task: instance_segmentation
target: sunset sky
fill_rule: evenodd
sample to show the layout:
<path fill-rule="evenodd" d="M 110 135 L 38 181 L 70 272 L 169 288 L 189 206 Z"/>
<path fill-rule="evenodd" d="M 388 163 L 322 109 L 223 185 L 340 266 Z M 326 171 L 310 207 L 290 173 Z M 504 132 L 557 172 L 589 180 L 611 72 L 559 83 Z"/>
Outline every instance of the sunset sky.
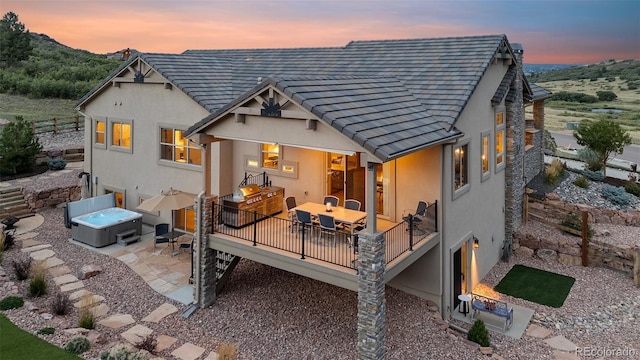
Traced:
<path fill-rule="evenodd" d="M 0 11 L 4 14 L 12 10 L 31 32 L 43 33 L 68 46 L 98 53 L 114 52 L 128 47 L 145 52 L 179 53 L 187 49 L 343 46 L 352 40 L 387 39 L 506 34 L 510 42 L 522 43 L 525 50 L 525 63 L 593 63 L 609 59 L 640 59 L 640 0 L 508 0 L 236 0 L 0 0 Z"/>

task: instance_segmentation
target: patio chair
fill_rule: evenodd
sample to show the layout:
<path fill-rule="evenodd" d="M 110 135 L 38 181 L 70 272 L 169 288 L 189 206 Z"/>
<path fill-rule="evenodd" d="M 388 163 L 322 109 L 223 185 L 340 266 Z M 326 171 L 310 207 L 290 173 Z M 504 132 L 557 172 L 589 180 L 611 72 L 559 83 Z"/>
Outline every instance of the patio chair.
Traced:
<path fill-rule="evenodd" d="M 361 202 L 357 200 L 353 199 L 347 199 L 346 201 L 345 199 L 345 203 L 344 207 L 347 209 L 353 210 L 360 211 L 361 207 Z"/>
<path fill-rule="evenodd" d="M 331 206 L 335 207 L 339 206 L 339 198 L 335 196 L 331 195 L 328 195 L 324 197 L 323 204 L 325 204 L 329 202 L 331 203 Z"/>
<path fill-rule="evenodd" d="M 155 226 L 155 231 L 154 248 L 154 252 L 156 249 L 156 245 L 159 244 L 165 243 L 170 244 L 170 239 L 166 237 L 160 236 L 169 232 L 169 224 L 165 223 L 161 223 L 156 225 Z"/>
<path fill-rule="evenodd" d="M 297 209 L 295 210 L 296 216 L 296 220 L 299 232 L 300 231 L 306 231 L 308 228 L 311 229 L 311 233 L 313 233 L 313 224 L 310 212 L 305 211 Z"/>
<path fill-rule="evenodd" d="M 287 208 L 288 213 L 288 217 L 291 222 L 290 227 L 291 232 L 293 232 L 295 226 L 297 226 L 297 222 L 296 213 L 294 209 L 297 206 L 295 197 L 291 196 L 290 196 L 285 199 L 285 203 Z"/>
<path fill-rule="evenodd" d="M 190 242 L 187 242 L 179 243 L 178 250 L 179 252 L 188 251 L 186 250 L 191 251 L 193 247 L 193 237 Z"/>
<path fill-rule="evenodd" d="M 414 230 L 423 231 L 420 227 L 426 215 L 427 207 L 428 209 L 428 204 L 424 201 L 419 201 L 416 209 L 415 214 L 412 215 L 413 229 Z M 408 216 L 403 219 L 408 222 L 410 218 Z M 409 231 L 409 228 L 407 228 L 407 231 Z"/>
<path fill-rule="evenodd" d="M 324 234 L 332 235 L 335 245 L 335 240 L 337 228 L 335 220 L 333 216 L 322 214 L 318 214 L 320 229 L 321 232 L 320 237 L 322 238 Z"/>

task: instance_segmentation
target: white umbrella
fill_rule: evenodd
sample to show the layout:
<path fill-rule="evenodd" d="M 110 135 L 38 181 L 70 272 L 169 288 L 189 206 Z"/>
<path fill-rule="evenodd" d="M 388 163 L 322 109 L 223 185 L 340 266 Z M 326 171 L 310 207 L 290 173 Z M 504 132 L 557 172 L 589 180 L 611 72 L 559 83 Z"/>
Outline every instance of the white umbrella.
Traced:
<path fill-rule="evenodd" d="M 194 205 L 195 201 L 195 194 L 186 193 L 179 190 L 170 189 L 142 202 L 136 209 L 151 212 L 165 210 L 172 210 L 171 223 L 171 230 L 173 230 L 173 211 L 185 208 Z"/>

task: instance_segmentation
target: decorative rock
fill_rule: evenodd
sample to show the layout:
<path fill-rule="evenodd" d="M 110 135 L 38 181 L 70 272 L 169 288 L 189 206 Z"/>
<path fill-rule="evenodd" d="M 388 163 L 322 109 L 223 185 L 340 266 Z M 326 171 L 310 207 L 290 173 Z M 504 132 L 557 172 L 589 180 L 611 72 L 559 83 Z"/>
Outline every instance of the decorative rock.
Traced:
<path fill-rule="evenodd" d="M 518 256 L 527 257 L 529 258 L 533 256 L 534 255 L 534 251 L 533 250 L 529 248 L 524 246 L 520 246 L 513 252 Z"/>
<path fill-rule="evenodd" d="M 526 335 L 537 338 L 539 338 L 543 339 L 550 335 L 552 332 L 551 330 L 540 326 L 535 324 L 531 324 L 526 331 Z"/>
<path fill-rule="evenodd" d="M 83 335 L 83 336 L 89 332 L 89 329 L 83 328 L 72 328 L 68 329 L 64 329 L 63 332 L 68 335 L 73 336 Z"/>
<path fill-rule="evenodd" d="M 108 312 L 110 308 L 106 304 L 102 303 L 98 305 L 89 309 L 89 311 L 93 314 L 95 318 L 98 318 L 106 315 Z"/>
<path fill-rule="evenodd" d="M 41 316 L 44 320 L 51 320 L 53 317 L 53 315 L 49 313 L 42 313 Z"/>
<path fill-rule="evenodd" d="M 537 257 L 547 262 L 555 262 L 557 256 L 557 252 L 553 250 L 549 249 L 539 249 L 536 253 Z"/>
<path fill-rule="evenodd" d="M 493 349 L 490 347 L 482 347 L 481 345 L 480 350 L 480 352 L 484 355 L 485 355 L 489 356 L 493 354 Z"/>
<path fill-rule="evenodd" d="M 128 330 L 122 333 L 121 336 L 126 340 L 132 344 L 136 344 L 145 338 L 153 332 L 153 330 L 142 325 L 137 324 Z"/>
<path fill-rule="evenodd" d="M 106 337 L 99 332 L 95 330 L 90 330 L 86 336 L 89 341 L 94 344 L 102 344 L 106 343 L 107 339 Z"/>
<path fill-rule="evenodd" d="M 102 268 L 96 265 L 91 264 L 89 265 L 83 265 L 80 271 L 80 274 L 79 278 L 82 279 L 87 279 L 95 276 L 101 273 L 102 272 Z"/>
<path fill-rule="evenodd" d="M 170 336 L 164 335 L 160 335 L 155 339 L 157 340 L 157 344 L 155 350 L 158 354 L 159 353 L 168 348 L 172 346 L 177 340 L 176 338 Z"/>
<path fill-rule="evenodd" d="M 544 340 L 545 344 L 546 343 L 554 349 L 569 352 L 575 352 L 577 348 L 577 346 L 563 336 L 560 335 Z"/>

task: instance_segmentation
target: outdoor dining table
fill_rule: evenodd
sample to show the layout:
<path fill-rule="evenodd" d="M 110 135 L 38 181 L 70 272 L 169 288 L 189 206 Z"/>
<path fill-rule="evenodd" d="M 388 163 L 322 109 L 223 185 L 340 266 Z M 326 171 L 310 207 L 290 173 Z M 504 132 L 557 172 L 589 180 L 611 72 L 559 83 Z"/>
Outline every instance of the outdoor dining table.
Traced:
<path fill-rule="evenodd" d="M 324 214 L 333 217 L 337 223 L 349 226 L 351 234 L 353 236 L 357 224 L 361 223 L 366 217 L 367 213 L 362 211 L 347 209 L 343 207 L 332 207 L 330 212 L 327 211 L 326 205 L 312 202 L 306 202 L 294 208 L 300 210 L 308 212 L 312 215 Z"/>
<path fill-rule="evenodd" d="M 175 230 L 173 230 L 164 234 L 160 234 L 159 237 L 161 237 L 168 238 L 171 248 L 171 256 L 174 256 L 178 253 L 173 250 L 175 250 L 174 245 L 177 241 L 177 239 L 185 234 L 184 232 Z"/>

